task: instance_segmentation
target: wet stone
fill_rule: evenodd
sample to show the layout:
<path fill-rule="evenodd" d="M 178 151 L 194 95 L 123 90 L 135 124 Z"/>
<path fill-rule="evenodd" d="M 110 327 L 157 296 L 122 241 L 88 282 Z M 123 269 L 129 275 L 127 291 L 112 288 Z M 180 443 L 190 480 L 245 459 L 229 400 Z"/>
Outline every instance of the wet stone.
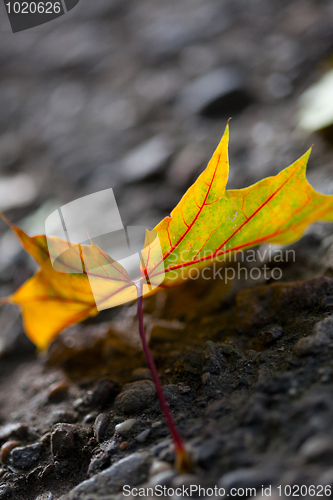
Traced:
<path fill-rule="evenodd" d="M 5 463 L 9 454 L 11 451 L 13 449 L 18 446 L 19 446 L 20 442 L 11 440 L 6 442 L 1 446 L 0 453 L 0 458 L 2 463 Z"/>
<path fill-rule="evenodd" d="M 150 433 L 150 429 L 145 429 L 139 434 L 135 437 L 136 440 L 140 443 L 141 443 L 145 442 Z"/>
<path fill-rule="evenodd" d="M 333 341 L 333 317 L 328 317 L 315 325 L 312 335 L 302 338 L 295 344 L 294 349 L 294 354 L 298 357 L 318 354 L 322 349 Z"/>
<path fill-rule="evenodd" d="M 0 485 L 0 500 L 8 500 L 12 498 L 13 490 L 7 485 Z"/>
<path fill-rule="evenodd" d="M 8 463 L 15 468 L 22 470 L 30 470 L 38 464 L 42 449 L 41 443 L 37 443 L 28 446 L 22 447 L 17 447 L 12 450 L 9 455 L 8 459 Z"/>
<path fill-rule="evenodd" d="M 56 424 L 53 429 L 51 435 L 51 448 L 52 454 L 55 459 L 60 458 L 64 458 L 72 454 L 74 450 L 75 446 L 75 438 L 74 440 L 75 426 L 68 424 Z"/>
<path fill-rule="evenodd" d="M 51 385 L 48 390 L 48 401 L 51 403 L 58 403 L 62 401 L 67 398 L 68 392 L 68 386 L 65 382 L 61 381 L 62 382 L 56 382 L 52 384 Z"/>
<path fill-rule="evenodd" d="M 97 416 L 93 426 L 94 428 L 94 433 L 95 437 L 98 442 L 102 442 L 106 439 L 107 431 L 109 426 L 109 422 L 108 415 L 104 413 L 102 413 Z"/>
<path fill-rule="evenodd" d="M 81 483 L 73 489 L 69 495 L 66 495 L 66 500 L 72 500 L 92 498 L 98 498 L 120 492 L 124 484 L 134 486 L 145 481 L 148 476 L 149 462 L 149 456 L 145 453 L 134 453 L 117 462 L 107 469 L 95 475 L 89 479 Z"/>
<path fill-rule="evenodd" d="M 148 483 L 150 487 L 155 487 L 158 485 L 169 487 L 171 486 L 172 482 L 176 475 L 175 471 L 171 469 L 167 470 L 165 470 L 157 474 L 153 475 Z"/>
<path fill-rule="evenodd" d="M 171 140 L 168 136 L 161 134 L 141 144 L 127 154 L 122 163 L 122 172 L 125 182 L 137 182 L 155 175 L 161 171 L 172 154 L 173 152 L 173 145 Z"/>
<path fill-rule="evenodd" d="M 284 335 L 284 332 L 282 327 L 278 325 L 272 325 L 268 327 L 261 330 L 258 335 L 258 338 L 262 345 L 267 346 L 272 345 Z"/>
<path fill-rule="evenodd" d="M 150 404 L 154 401 L 156 397 L 154 384 L 150 381 L 144 380 L 125 385 L 123 391 L 117 396 L 115 404 L 116 409 L 126 414 L 137 414 L 142 412 Z"/>
<path fill-rule="evenodd" d="M 97 406 L 102 408 L 106 406 L 113 401 L 116 395 L 119 391 L 119 387 L 117 383 L 110 379 L 104 379 L 97 382 L 94 388 L 91 392 L 89 399 L 89 401 L 92 405 Z"/>
<path fill-rule="evenodd" d="M 222 447 L 221 443 L 214 439 L 208 439 L 201 444 L 195 451 L 196 462 L 202 467 L 206 469 L 210 467 L 211 463 L 219 453 Z"/>
<path fill-rule="evenodd" d="M 213 71 L 203 76 L 192 82 L 182 91 L 179 101 L 179 106 L 183 113 L 192 114 L 200 114 L 211 118 L 224 117 L 228 117 L 241 111 L 252 101 L 246 89 L 245 81 L 241 72 L 237 69 L 233 67 L 225 67 Z"/>
<path fill-rule="evenodd" d="M 68 410 L 56 410 L 51 414 L 50 421 L 51 425 L 54 425 L 58 423 L 66 423 L 71 424 L 76 422 L 77 420 L 77 416 L 75 413 Z"/>
<path fill-rule="evenodd" d="M 308 439 L 302 446 L 299 452 L 300 456 L 304 461 L 309 463 L 314 462 L 319 462 L 333 465 L 333 442 L 330 438 L 322 436 L 315 436 Z"/>
<path fill-rule="evenodd" d="M 263 485 L 273 483 L 275 479 L 273 473 L 268 470 L 262 470 L 254 468 L 250 469 L 240 469 L 227 473 L 221 477 L 218 481 L 218 486 L 225 488 L 226 491 L 230 491 L 232 487 L 233 488 L 259 488 Z"/>
<path fill-rule="evenodd" d="M 3 441 L 10 439 L 8 438 L 13 438 L 24 439 L 27 437 L 28 433 L 28 426 L 24 424 L 20 423 L 15 423 L 17 424 L 8 424 L 1 426 L 0 427 L 0 442 Z"/>
<path fill-rule="evenodd" d="M 128 419 L 123 422 L 118 424 L 115 426 L 115 430 L 118 434 L 122 435 L 126 435 L 132 428 L 135 424 L 136 423 L 136 419 Z"/>

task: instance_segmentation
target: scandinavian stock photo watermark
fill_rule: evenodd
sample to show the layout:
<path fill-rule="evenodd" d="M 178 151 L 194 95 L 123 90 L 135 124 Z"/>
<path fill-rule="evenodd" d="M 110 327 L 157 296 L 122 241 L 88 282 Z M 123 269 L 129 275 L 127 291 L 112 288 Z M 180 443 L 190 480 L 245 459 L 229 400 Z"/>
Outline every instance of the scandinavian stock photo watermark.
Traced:
<path fill-rule="evenodd" d="M 226 284 L 230 281 L 237 279 L 250 279 L 256 281 L 263 280 L 280 280 L 283 276 L 281 265 L 288 263 L 295 262 L 296 258 L 295 250 L 291 249 L 284 250 L 278 249 L 272 245 L 265 245 L 257 250 L 251 249 L 244 251 L 231 252 L 233 250 L 225 250 L 223 253 L 216 255 L 211 250 L 200 252 L 200 258 L 192 264 L 203 262 L 207 264 L 203 267 L 192 267 L 188 269 L 186 263 L 190 261 L 189 254 L 189 250 L 185 250 L 179 254 L 170 255 L 169 260 L 170 264 L 168 274 L 168 279 L 172 281 L 173 279 L 194 280 L 201 278 L 205 280 L 221 280 Z M 183 267 L 176 266 L 179 261 L 185 263 Z M 191 250 L 191 254 L 198 255 L 199 251 Z"/>

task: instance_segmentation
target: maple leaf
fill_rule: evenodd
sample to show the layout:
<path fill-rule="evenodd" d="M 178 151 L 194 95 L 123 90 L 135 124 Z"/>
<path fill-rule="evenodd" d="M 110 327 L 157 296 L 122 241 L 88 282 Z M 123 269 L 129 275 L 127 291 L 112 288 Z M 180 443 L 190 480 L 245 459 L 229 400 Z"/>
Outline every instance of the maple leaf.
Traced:
<path fill-rule="evenodd" d="M 193 267 L 199 268 L 207 265 L 215 260 L 225 261 L 228 254 L 241 251 L 264 243 L 289 244 L 300 238 L 308 225 L 316 221 L 333 221 L 333 196 L 326 196 L 316 192 L 306 179 L 306 168 L 311 149 L 295 162 L 275 176 L 266 178 L 247 188 L 236 190 L 226 190 L 229 164 L 228 159 L 228 150 L 229 128 L 227 124 L 225 132 L 207 167 L 185 194 L 174 210 L 155 227 L 158 234 L 163 256 L 162 260 L 155 250 L 156 242 L 149 244 L 150 236 L 148 232 L 142 254 L 143 272 L 152 281 L 163 272 L 165 277 L 161 287 L 169 287 L 177 285 L 189 275 Z"/>
<path fill-rule="evenodd" d="M 6 298 L 2 298 L 0 303 L 14 303 L 21 308 L 26 333 L 39 349 L 45 349 L 56 335 L 66 327 L 82 321 L 88 317 L 96 315 L 99 311 L 96 307 L 96 296 L 92 292 L 87 273 L 82 273 L 82 267 L 78 267 L 78 260 L 81 265 L 89 266 L 91 278 L 101 281 L 98 298 L 101 302 L 105 298 L 112 308 L 112 297 L 121 294 L 124 302 L 136 298 L 133 284 L 124 268 L 93 243 L 89 245 L 73 245 L 69 249 L 68 242 L 56 237 L 52 238 L 52 250 L 61 257 L 57 259 L 57 270 L 52 266 L 47 241 L 45 235 L 29 236 L 22 230 L 11 223 L 6 217 L 2 216 L 16 234 L 25 250 L 36 260 L 40 267 L 38 271 L 12 295 Z M 65 274 L 70 269 L 72 274 Z M 130 289 L 130 296 L 126 295 Z M 104 272 L 107 266 L 108 272 Z"/>
<path fill-rule="evenodd" d="M 207 167 L 185 194 L 174 210 L 151 231 L 147 231 L 141 258 L 141 273 L 148 283 L 143 285 L 143 296 L 151 292 L 150 284 L 156 287 L 153 293 L 162 287 L 170 287 L 180 284 L 189 274 L 194 267 L 198 268 L 209 265 L 212 261 L 224 259 L 226 255 L 264 243 L 288 244 L 300 238 L 307 226 L 317 220 L 333 221 L 333 196 L 327 196 L 317 193 L 306 180 L 306 166 L 310 151 L 276 176 L 267 178 L 245 189 L 226 190 L 228 175 L 228 148 L 229 128 L 227 124 L 225 132 Z M 30 237 L 21 230 L 7 221 L 18 237 L 26 251 L 40 264 L 40 270 L 8 298 L 1 299 L 1 303 L 15 302 L 21 309 L 26 333 L 40 349 L 44 349 L 62 329 L 97 314 L 96 302 L 104 302 L 106 308 L 133 300 L 137 297 L 137 286 L 130 279 L 126 270 L 96 245 L 74 245 L 69 249 L 68 242 L 57 238 L 53 238 L 56 255 L 66 255 L 62 265 L 68 269 L 72 265 L 70 274 L 61 273 L 61 260 L 57 262 L 57 271 L 52 267 L 45 235 Z M 78 258 L 84 269 L 84 273 L 76 267 Z M 97 284 L 92 292 L 89 280 L 94 280 Z M 160 286 L 160 276 L 163 272 L 166 276 Z"/>

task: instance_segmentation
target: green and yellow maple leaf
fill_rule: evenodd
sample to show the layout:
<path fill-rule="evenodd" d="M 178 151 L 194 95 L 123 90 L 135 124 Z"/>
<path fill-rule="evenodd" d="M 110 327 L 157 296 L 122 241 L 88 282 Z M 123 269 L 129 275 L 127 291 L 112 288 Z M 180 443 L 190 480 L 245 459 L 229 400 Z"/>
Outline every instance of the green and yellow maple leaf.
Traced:
<path fill-rule="evenodd" d="M 256 246 L 262 243 L 289 244 L 300 238 L 307 227 L 315 221 L 333 221 L 333 196 L 326 196 L 316 192 L 306 180 L 306 167 L 310 150 L 298 160 L 275 176 L 264 179 L 250 187 L 238 190 L 226 190 L 229 169 L 228 150 L 229 128 L 227 124 L 225 132 L 207 167 L 185 194 L 175 209 L 154 228 L 155 233 L 147 231 L 145 244 L 141 257 L 141 273 L 151 285 L 158 284 L 161 273 L 166 274 L 160 287 L 171 287 L 179 284 L 187 277 L 193 268 L 202 268 L 217 259 L 221 260 L 229 254 Z M 30 237 L 17 227 L 10 224 L 25 248 L 41 266 L 37 273 L 8 298 L 2 299 L 1 303 L 12 302 L 21 308 L 26 332 L 39 348 L 43 349 L 62 329 L 98 313 L 86 271 L 82 273 L 63 274 L 53 269 L 49 255 L 45 235 Z M 100 284 L 100 294 L 110 308 L 115 303 L 133 300 L 136 295 L 136 288 L 124 268 L 93 244 L 89 245 L 75 245 L 74 251 L 94 261 L 98 253 L 98 267 L 91 266 Z M 144 294 L 149 293 L 150 285 L 144 285 Z M 69 243 L 59 240 L 55 243 L 60 246 Z M 155 236 L 157 231 L 159 243 Z"/>

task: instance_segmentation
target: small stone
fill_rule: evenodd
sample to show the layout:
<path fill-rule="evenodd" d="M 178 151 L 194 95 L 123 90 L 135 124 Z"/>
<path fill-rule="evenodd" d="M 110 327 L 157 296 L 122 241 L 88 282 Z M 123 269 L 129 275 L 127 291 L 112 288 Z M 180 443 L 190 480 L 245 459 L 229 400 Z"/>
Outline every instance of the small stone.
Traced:
<path fill-rule="evenodd" d="M 156 396 L 154 384 L 151 381 L 145 380 L 141 381 L 135 382 L 125 385 L 123 391 L 118 395 L 116 399 L 115 404 L 116 409 L 126 414 L 136 414 L 140 413 L 144 410 L 155 400 Z"/>
<path fill-rule="evenodd" d="M 18 423 L 16 424 L 8 424 L 1 426 L 0 427 L 0 441 L 4 441 L 9 439 L 10 438 L 26 439 L 28 432 L 28 427 L 26 424 Z"/>
<path fill-rule="evenodd" d="M 125 422 L 120 423 L 115 426 L 115 431 L 119 433 L 121 435 L 126 435 L 132 428 L 135 424 L 137 420 L 133 418 L 134 419 L 130 419 L 123 421 Z"/>
<path fill-rule="evenodd" d="M 72 454 L 75 447 L 75 438 L 74 440 L 75 427 L 69 424 L 65 424 L 56 424 L 52 430 L 51 437 L 51 448 L 52 454 L 55 459 L 60 458 L 64 458 Z"/>
<path fill-rule="evenodd" d="M 206 469 L 210 467 L 212 461 L 218 454 L 221 449 L 221 444 L 215 439 L 209 439 L 202 443 L 195 453 L 197 463 L 201 466 Z"/>
<path fill-rule="evenodd" d="M 167 462 L 159 460 L 154 460 L 149 470 L 149 475 L 152 476 L 159 474 L 167 470 L 169 471 L 172 470 L 172 466 Z"/>
<path fill-rule="evenodd" d="M 178 389 L 181 394 L 186 394 L 190 392 L 191 390 L 191 388 L 189 386 L 185 385 L 180 385 L 179 384 Z"/>
<path fill-rule="evenodd" d="M 164 423 L 161 421 L 157 421 L 152 424 L 152 428 L 156 428 L 161 427 L 161 425 Z"/>
<path fill-rule="evenodd" d="M 51 425 L 54 425 L 58 423 L 67 423 L 71 424 L 76 422 L 77 421 L 77 417 L 75 413 L 70 411 L 71 410 L 57 410 L 53 412 L 52 412 L 51 416 L 49 422 L 50 420 Z"/>
<path fill-rule="evenodd" d="M 106 406 L 113 401 L 116 395 L 119 391 L 118 385 L 115 381 L 106 378 L 98 381 L 93 389 L 90 394 L 89 401 L 92 405 L 97 406 L 102 408 Z"/>
<path fill-rule="evenodd" d="M 223 487 L 228 492 L 233 488 L 258 488 L 262 485 L 273 483 L 275 478 L 273 472 L 266 470 L 262 470 L 254 468 L 245 468 L 229 472 L 225 474 L 219 479 L 217 483 L 219 487 Z"/>
<path fill-rule="evenodd" d="M 220 117 L 228 117 L 242 111 L 251 101 L 248 93 L 246 89 L 243 76 L 238 69 L 231 67 L 224 67 L 213 71 L 203 76 L 192 82 L 182 91 L 179 101 L 179 107 L 185 114 L 200 114 L 211 118 Z"/>
<path fill-rule="evenodd" d="M 309 463 L 314 462 L 319 462 L 328 464 L 333 464 L 333 441 L 327 437 L 321 436 L 315 436 L 308 439 L 301 447 L 299 452 L 300 456 L 304 461 Z"/>
<path fill-rule="evenodd" d="M 0 500 L 7 500 L 12 498 L 13 491 L 11 487 L 7 485 L 0 485 Z"/>
<path fill-rule="evenodd" d="M 158 485 L 164 486 L 168 487 L 171 486 L 173 478 L 177 475 L 173 469 L 166 470 L 168 469 L 165 470 L 152 476 L 151 477 L 148 484 L 149 486 L 154 488 Z"/>
<path fill-rule="evenodd" d="M 313 334 L 307 337 L 301 338 L 295 345 L 293 351 L 295 355 L 300 357 L 302 356 L 313 355 L 317 354 L 323 350 L 321 349 L 329 344 L 333 341 L 333 317 L 331 316 L 316 324 L 313 331 Z"/>
<path fill-rule="evenodd" d="M 147 438 L 150 433 L 150 429 L 146 429 L 143 431 L 134 438 L 138 441 L 138 442 L 143 443 Z"/>
<path fill-rule="evenodd" d="M 272 325 L 266 328 L 265 328 L 259 332 L 258 337 L 258 338 L 262 345 L 266 346 L 274 344 L 275 342 L 281 338 L 284 334 L 283 328 L 281 326 L 277 325 Z"/>
<path fill-rule="evenodd" d="M 42 447 L 40 443 L 30 445 L 23 447 L 16 447 L 9 453 L 8 462 L 15 468 L 23 470 L 29 470 L 38 464 L 41 453 Z"/>
<path fill-rule="evenodd" d="M 28 205 L 34 201 L 38 194 L 36 182 L 34 180 L 31 176 L 24 173 L 20 173 L 10 177 L 0 177 L 0 187 L 1 210 L 7 210 Z"/>
<path fill-rule="evenodd" d="M 109 420 L 108 415 L 104 413 L 100 413 L 96 418 L 95 422 L 94 423 L 94 433 L 95 437 L 98 442 L 102 442 L 105 440 L 107 432 L 109 425 Z"/>
<path fill-rule="evenodd" d="M 98 496 L 104 496 L 108 498 L 113 494 L 121 491 L 124 485 L 131 485 L 131 487 L 144 482 L 148 475 L 149 461 L 148 462 L 149 455 L 145 453 L 133 453 L 117 462 L 107 469 L 95 475 L 88 480 L 84 481 L 74 488 L 68 496 L 68 500 L 73 500 L 77 498 L 91 498 L 96 497 L 96 492 L 98 492 Z"/>
<path fill-rule="evenodd" d="M 84 423 L 89 424 L 95 422 L 97 415 L 97 413 L 95 412 L 91 413 L 90 413 L 85 416 L 83 420 Z"/>
<path fill-rule="evenodd" d="M 127 449 L 129 445 L 130 444 L 126 441 L 125 441 L 121 443 L 119 447 L 121 451 L 122 450 L 123 451 Z"/>
<path fill-rule="evenodd" d="M 122 165 L 122 174 L 124 181 L 129 183 L 133 182 L 137 182 L 157 174 L 161 171 L 172 154 L 173 152 L 173 145 L 171 139 L 167 136 L 162 134 L 154 137 L 141 144 L 131 151 L 128 154 L 123 160 Z"/>
<path fill-rule="evenodd" d="M 234 347 L 232 345 L 228 344 L 223 344 L 221 345 L 220 345 L 222 353 L 228 356 L 232 354 L 234 351 Z"/>
<path fill-rule="evenodd" d="M 182 474 L 175 476 L 172 481 L 172 485 L 174 488 L 178 488 L 183 486 L 185 487 L 189 487 L 192 485 L 199 485 L 200 481 L 198 477 L 193 474 Z"/>
<path fill-rule="evenodd" d="M 321 339 L 322 343 L 323 341 L 328 343 L 333 340 L 333 316 L 329 316 L 329 317 L 317 323 L 314 328 L 314 332 L 315 336 L 319 337 Z"/>
<path fill-rule="evenodd" d="M 20 443 L 18 441 L 10 440 L 12 441 L 8 441 L 1 446 L 0 453 L 0 458 L 2 463 L 6 463 L 7 458 L 12 449 L 13 449 L 18 446 L 19 446 Z"/>
<path fill-rule="evenodd" d="M 149 368 L 140 367 L 140 368 L 135 369 L 132 373 L 132 379 L 133 381 L 146 380 L 152 380 L 152 376 L 150 371 Z"/>
<path fill-rule="evenodd" d="M 68 386 L 65 382 L 61 381 L 60 382 L 56 382 L 50 385 L 49 389 L 48 390 L 48 401 L 51 403 L 58 403 L 62 401 L 67 397 L 68 391 Z"/>

